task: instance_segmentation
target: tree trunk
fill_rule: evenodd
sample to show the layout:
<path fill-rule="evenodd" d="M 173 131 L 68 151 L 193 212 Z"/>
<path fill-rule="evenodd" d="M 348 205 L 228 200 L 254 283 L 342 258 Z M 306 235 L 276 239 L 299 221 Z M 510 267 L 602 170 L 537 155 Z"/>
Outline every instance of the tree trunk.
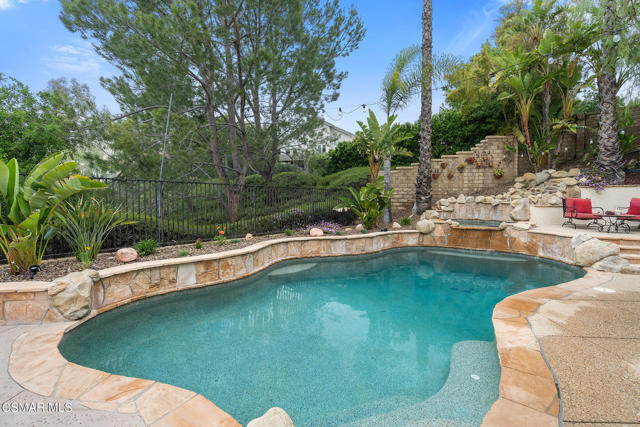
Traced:
<path fill-rule="evenodd" d="M 426 210 L 431 208 L 432 200 L 431 155 L 431 125 L 432 103 L 431 75 L 432 61 L 432 4 L 431 0 L 423 0 L 422 27 L 422 63 L 423 73 L 421 99 L 420 134 L 419 155 L 419 161 L 416 185 L 416 196 L 415 213 L 419 215 Z"/>
<path fill-rule="evenodd" d="M 235 223 L 238 219 L 240 201 L 240 197 L 242 189 L 238 189 L 235 185 L 224 185 L 225 190 L 226 202 L 225 209 L 228 223 Z"/>
<path fill-rule="evenodd" d="M 391 179 L 390 175 L 391 169 L 391 157 L 385 157 L 383 162 L 384 186 L 386 190 L 391 190 Z M 392 222 L 392 217 L 391 204 L 385 208 L 384 212 L 383 221 L 384 224 L 388 224 Z"/>
<path fill-rule="evenodd" d="M 604 30 L 601 52 L 601 70 L 597 77 L 600 114 L 598 132 L 598 154 L 596 162 L 596 166 L 604 172 L 607 179 L 611 184 L 623 184 L 626 175 L 622 169 L 623 163 L 623 157 L 621 153 L 618 138 L 618 127 L 616 110 L 618 86 L 616 79 L 616 52 L 613 40 L 614 28 L 614 2 L 610 0 L 606 2 L 603 18 Z"/>
<path fill-rule="evenodd" d="M 377 180 L 379 173 L 380 168 L 381 166 L 380 159 L 378 158 L 369 158 L 369 163 L 371 179 L 371 184 L 376 185 Z"/>
<path fill-rule="evenodd" d="M 263 183 L 263 188 L 265 192 L 266 202 L 266 206 L 272 206 L 276 203 L 277 199 L 276 198 L 276 194 L 274 190 L 271 186 L 272 178 L 273 173 L 271 169 L 268 174 L 266 170 L 262 172 L 261 176 Z"/>
<path fill-rule="evenodd" d="M 544 85 L 543 97 L 542 110 L 544 134 L 545 141 L 548 147 L 551 143 L 550 111 L 551 97 L 551 82 L 547 81 Z M 552 161 L 555 163 L 552 159 L 552 156 L 548 152 L 548 167 L 552 168 Z"/>

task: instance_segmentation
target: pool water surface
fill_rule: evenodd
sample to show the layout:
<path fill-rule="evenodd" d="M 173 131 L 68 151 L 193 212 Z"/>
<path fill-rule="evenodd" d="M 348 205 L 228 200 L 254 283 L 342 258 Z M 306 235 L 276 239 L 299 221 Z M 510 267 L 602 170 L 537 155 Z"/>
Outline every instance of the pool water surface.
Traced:
<path fill-rule="evenodd" d="M 64 335 L 59 351 L 71 362 L 120 375 L 150 379 L 185 388 L 201 394 L 244 424 L 275 406 L 285 409 L 296 426 L 429 424 L 433 420 L 450 420 L 458 425 L 479 425 L 492 403 L 498 398 L 499 367 L 491 319 L 494 305 L 507 296 L 529 289 L 569 281 L 584 275 L 581 269 L 534 257 L 478 251 L 425 248 L 394 249 L 373 255 L 305 259 L 279 263 L 248 278 L 227 284 L 164 295 L 132 303 L 97 316 Z"/>

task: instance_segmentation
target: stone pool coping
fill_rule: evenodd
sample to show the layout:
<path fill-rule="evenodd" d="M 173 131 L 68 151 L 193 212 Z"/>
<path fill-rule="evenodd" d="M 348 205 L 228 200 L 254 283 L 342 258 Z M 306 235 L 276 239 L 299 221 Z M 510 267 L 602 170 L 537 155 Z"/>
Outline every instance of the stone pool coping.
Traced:
<path fill-rule="evenodd" d="M 439 222 L 433 234 L 424 235 L 412 230 L 406 230 L 345 236 L 328 236 L 317 238 L 288 238 L 265 241 L 237 250 L 205 255 L 124 265 L 100 271 L 101 280 L 95 284 L 94 295 L 95 307 L 90 316 L 75 322 L 64 322 L 60 319 L 47 320 L 51 307 L 40 321 L 54 322 L 20 336 L 13 344 L 9 367 L 10 376 L 24 388 L 40 395 L 75 400 L 87 407 L 114 412 L 139 414 L 147 425 L 213 425 L 234 426 L 239 425 L 232 417 L 202 396 L 190 391 L 158 382 L 115 375 L 80 366 L 67 361 L 58 350 L 58 344 L 65 332 L 100 313 L 140 299 L 172 292 L 222 283 L 245 277 L 283 260 L 310 257 L 368 254 L 398 247 L 430 246 L 489 250 L 532 255 L 570 263 L 569 239 L 564 236 L 553 236 L 510 230 L 478 230 L 473 227 L 452 227 Z M 598 286 L 612 275 L 588 270 L 585 277 L 555 286 L 528 291 L 505 298 L 494 308 L 493 321 L 501 366 L 500 397 L 486 415 L 484 425 L 512 425 L 514 419 L 525 425 L 557 425 L 561 406 L 552 372 L 526 319 L 544 303 L 568 295 L 573 291 Z M 33 300 L 42 302 L 43 284 L 39 281 L 32 289 L 22 284 L 12 284 L 3 296 L 33 293 Z"/>

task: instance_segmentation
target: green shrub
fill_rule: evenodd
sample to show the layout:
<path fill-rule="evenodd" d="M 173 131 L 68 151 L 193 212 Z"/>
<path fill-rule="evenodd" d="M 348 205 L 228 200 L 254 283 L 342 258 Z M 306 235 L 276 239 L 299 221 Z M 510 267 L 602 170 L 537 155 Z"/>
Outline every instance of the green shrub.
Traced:
<path fill-rule="evenodd" d="M 274 175 L 272 181 L 272 186 L 293 187 L 311 187 L 316 186 L 317 182 L 317 177 L 311 174 L 300 172 L 283 172 Z"/>
<path fill-rule="evenodd" d="M 312 187 L 317 185 L 317 177 L 311 174 L 302 172 L 283 172 L 272 175 L 272 179 L 271 186 L 278 187 Z M 246 185 L 263 185 L 262 177 L 257 174 L 247 176 L 245 181 Z"/>
<path fill-rule="evenodd" d="M 186 249 L 182 249 L 184 250 L 180 250 L 178 254 L 179 257 L 184 257 L 189 255 L 190 253 L 190 251 Z"/>
<path fill-rule="evenodd" d="M 263 184 L 262 177 L 258 174 L 251 174 L 253 175 L 248 175 L 245 179 L 245 185 L 251 185 L 249 186 L 257 185 L 261 185 Z"/>
<path fill-rule="evenodd" d="M 284 232 L 287 236 L 291 236 L 293 235 L 293 231 L 291 229 L 288 229 L 284 230 Z"/>
<path fill-rule="evenodd" d="M 408 217 L 402 217 L 400 221 L 401 225 L 406 226 L 412 225 L 411 224 L 411 219 Z"/>
<path fill-rule="evenodd" d="M 30 266 L 40 264 L 48 243 L 56 230 L 52 227 L 56 212 L 64 201 L 77 194 L 91 190 L 104 189 L 106 184 L 78 175 L 72 175 L 78 163 L 71 161 L 64 161 L 64 154 L 55 154 L 41 160 L 23 180 L 20 173 L 18 162 L 15 158 L 6 163 L 0 160 L 0 204 L 2 211 L 0 218 L 0 249 L 8 263 L 10 273 L 15 274 L 28 271 Z"/>
<path fill-rule="evenodd" d="M 195 246 L 196 249 L 201 249 L 202 247 L 202 243 L 201 239 L 197 239 L 194 246 Z"/>
<path fill-rule="evenodd" d="M 121 215 L 121 211 L 109 207 L 102 201 L 91 198 L 78 197 L 75 201 L 62 204 L 56 213 L 56 225 L 59 233 L 69 246 L 76 257 L 82 264 L 84 268 L 88 268 L 99 252 L 105 239 L 110 232 L 120 225 L 133 224 L 135 221 L 126 221 Z"/>
<path fill-rule="evenodd" d="M 357 215 L 365 228 L 370 228 L 374 227 L 378 218 L 382 215 L 385 208 L 389 205 L 393 189 L 385 191 L 383 178 L 379 177 L 375 186 L 370 183 L 363 187 L 357 192 L 349 187 L 352 197 L 353 198 L 339 197 L 340 201 L 334 209 L 340 209 L 347 208 Z"/>
<path fill-rule="evenodd" d="M 228 242 L 232 244 L 238 243 L 241 241 L 238 239 L 232 239 Z"/>
<path fill-rule="evenodd" d="M 134 244 L 134 248 L 137 252 L 139 256 L 147 256 L 156 253 L 158 246 L 157 242 L 153 239 L 146 239 Z"/>
<path fill-rule="evenodd" d="M 324 166 L 327 173 L 331 174 L 351 168 L 359 167 L 368 165 L 368 161 L 366 155 L 359 150 L 353 141 L 341 141 L 336 147 L 327 153 L 327 160 Z"/>
<path fill-rule="evenodd" d="M 346 187 L 360 188 L 364 186 L 368 183 L 370 183 L 370 174 L 369 167 L 364 166 L 362 167 L 356 167 L 322 177 L 318 181 L 318 185 L 331 188 Z"/>

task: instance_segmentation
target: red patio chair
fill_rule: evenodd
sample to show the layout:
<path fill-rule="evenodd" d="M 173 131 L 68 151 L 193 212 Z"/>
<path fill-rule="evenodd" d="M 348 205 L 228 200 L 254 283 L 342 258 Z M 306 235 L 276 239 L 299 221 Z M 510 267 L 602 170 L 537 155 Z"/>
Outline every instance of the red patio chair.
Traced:
<path fill-rule="evenodd" d="M 627 221 L 640 222 L 640 198 L 632 198 L 626 213 L 617 216 L 618 220 Z M 638 227 L 640 230 L 640 225 Z"/>
<path fill-rule="evenodd" d="M 600 227 L 602 218 L 604 211 L 601 207 L 592 207 L 591 201 L 590 199 L 570 198 L 563 199 L 563 217 L 567 219 L 561 226 L 571 225 L 576 229 L 576 224 L 573 220 L 590 220 L 586 227 L 588 228 L 593 225 Z M 593 213 L 594 208 L 600 211 L 599 213 Z"/>

